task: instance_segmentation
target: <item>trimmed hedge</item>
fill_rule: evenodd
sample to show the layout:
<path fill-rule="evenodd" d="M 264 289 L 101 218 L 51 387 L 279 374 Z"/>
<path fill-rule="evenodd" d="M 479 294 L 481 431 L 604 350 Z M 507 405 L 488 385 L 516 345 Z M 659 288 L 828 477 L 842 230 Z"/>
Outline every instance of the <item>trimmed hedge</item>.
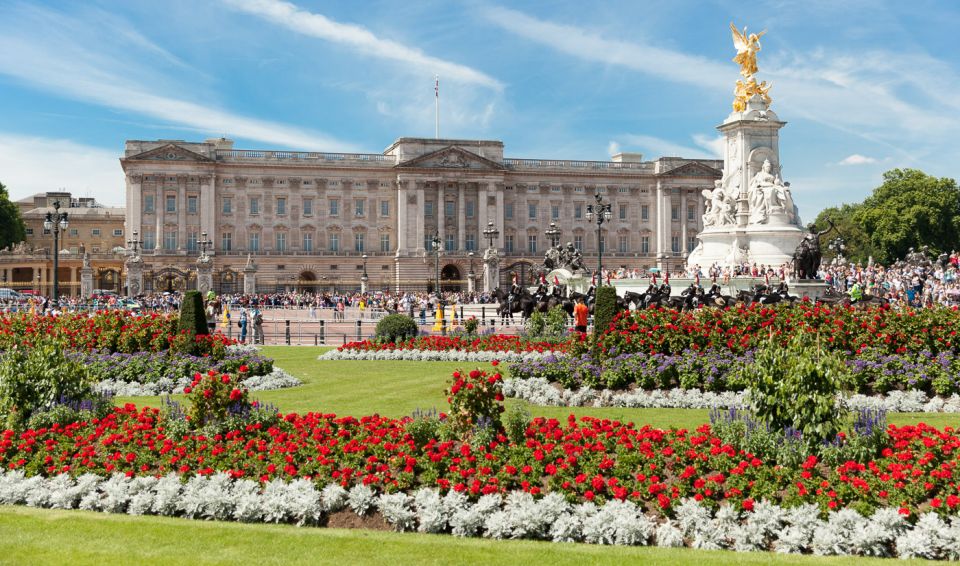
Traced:
<path fill-rule="evenodd" d="M 390 342 L 395 342 L 416 336 L 418 332 L 418 328 L 414 319 L 406 315 L 400 314 L 390 314 L 381 319 L 377 324 L 375 331 L 376 339 Z"/>
<path fill-rule="evenodd" d="M 204 309 L 203 299 L 199 291 L 194 290 L 185 292 L 181 306 L 179 323 L 178 328 L 179 331 L 187 331 L 194 335 L 209 335 L 209 330 Z"/>
<path fill-rule="evenodd" d="M 617 297 L 615 288 L 611 286 L 598 286 L 596 292 L 594 311 L 594 332 L 599 335 L 608 329 L 616 314 L 617 310 Z"/>

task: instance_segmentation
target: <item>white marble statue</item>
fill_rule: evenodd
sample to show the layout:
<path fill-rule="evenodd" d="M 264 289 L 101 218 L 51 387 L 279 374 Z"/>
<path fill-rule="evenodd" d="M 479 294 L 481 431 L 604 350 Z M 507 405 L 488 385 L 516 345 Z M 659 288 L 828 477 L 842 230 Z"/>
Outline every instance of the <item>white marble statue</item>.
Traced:
<path fill-rule="evenodd" d="M 750 183 L 748 194 L 750 209 L 750 223 L 757 224 L 767 222 L 771 213 L 781 213 L 787 210 L 788 214 L 794 213 L 794 207 L 789 190 L 783 183 L 779 177 L 771 172 L 773 166 L 767 158 L 763 163 L 761 170 L 756 173 Z"/>
<path fill-rule="evenodd" d="M 734 197 L 723 189 L 723 181 L 717 180 L 713 190 L 704 190 L 702 193 L 706 200 L 706 204 L 707 208 L 704 214 L 703 219 L 704 227 L 731 225 L 735 223 L 735 216 L 736 206 Z"/>

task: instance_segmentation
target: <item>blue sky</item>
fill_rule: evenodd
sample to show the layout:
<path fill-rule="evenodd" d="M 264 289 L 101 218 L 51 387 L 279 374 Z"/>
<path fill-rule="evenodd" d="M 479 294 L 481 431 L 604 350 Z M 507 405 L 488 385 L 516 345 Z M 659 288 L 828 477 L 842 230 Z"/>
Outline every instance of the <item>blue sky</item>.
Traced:
<path fill-rule="evenodd" d="M 504 140 L 508 157 L 606 160 L 615 151 L 638 151 L 651 158 L 663 155 L 713 157 L 718 146 L 715 127 L 729 114 L 733 85 L 738 76 L 728 24 L 768 30 L 759 56 L 760 78 L 772 82 L 773 109 L 789 124 L 780 132 L 783 172 L 807 221 L 825 206 L 862 200 L 879 183 L 884 170 L 912 166 L 938 176 L 956 177 L 960 153 L 960 66 L 960 2 L 805 1 L 801 2 L 651 1 L 590 4 L 584 2 L 388 1 L 338 2 L 259 0 L 167 0 L 163 2 L 0 2 L 0 179 L 16 198 L 59 187 L 112 204 L 123 203 L 123 180 L 117 160 L 127 139 L 232 137 L 239 148 L 287 148 L 317 151 L 380 152 L 397 137 L 434 135 L 434 74 L 441 80 L 441 136 Z"/>

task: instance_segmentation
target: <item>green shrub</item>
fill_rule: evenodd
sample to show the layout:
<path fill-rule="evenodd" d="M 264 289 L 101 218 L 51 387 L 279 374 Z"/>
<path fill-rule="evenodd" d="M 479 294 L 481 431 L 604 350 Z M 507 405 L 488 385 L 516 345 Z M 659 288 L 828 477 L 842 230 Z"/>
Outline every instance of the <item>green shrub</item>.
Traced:
<path fill-rule="evenodd" d="M 53 407 L 60 400 L 77 401 L 91 396 L 91 378 L 86 366 L 68 357 L 61 344 L 51 339 L 36 339 L 31 349 L 14 348 L 0 355 L 0 416 L 11 429 L 26 423 L 28 418 L 35 412 L 43 408 Z"/>
<path fill-rule="evenodd" d="M 741 371 L 745 382 L 750 384 L 750 397 L 756 417 L 776 431 L 792 429 L 801 433 L 804 444 L 811 450 L 818 451 L 824 441 L 832 441 L 840 430 L 844 413 L 836 404 L 836 395 L 846 388 L 851 380 L 850 371 L 839 353 L 824 350 L 814 338 L 807 334 L 798 334 L 785 347 L 771 339 L 759 348 L 755 355 L 755 363 L 744 365 Z"/>
<path fill-rule="evenodd" d="M 413 318 L 403 314 L 390 314 L 381 319 L 376 325 L 375 334 L 377 339 L 388 342 L 397 342 L 417 335 L 418 329 L 416 322 Z"/>
<path fill-rule="evenodd" d="M 513 443 L 520 446 L 525 440 L 526 431 L 531 421 L 531 416 L 528 410 L 522 404 L 518 404 L 510 407 L 504 415 L 503 423 L 508 439 Z"/>
<path fill-rule="evenodd" d="M 611 286 L 599 286 L 596 290 L 596 294 L 594 308 L 594 333 L 599 336 L 608 329 L 616 314 L 617 304 L 617 297 L 615 288 Z"/>
<path fill-rule="evenodd" d="M 426 412 L 425 413 L 418 410 L 413 416 L 413 420 L 409 421 L 405 426 L 405 430 L 411 437 L 418 449 L 425 447 L 430 441 L 440 437 L 444 423 L 439 417 L 436 411 Z"/>
<path fill-rule="evenodd" d="M 475 316 L 471 316 L 464 321 L 463 325 L 464 329 L 468 335 L 475 335 L 478 329 L 479 325 L 479 321 Z"/>
<path fill-rule="evenodd" d="M 543 314 L 538 311 L 534 311 L 528 319 L 527 319 L 525 327 L 526 336 L 529 338 L 539 338 L 543 336 L 546 326 L 546 319 Z"/>
<path fill-rule="evenodd" d="M 549 337 L 556 338 L 562 337 L 566 332 L 566 328 L 568 316 L 562 306 L 555 306 L 546 314 L 545 329 L 545 335 Z"/>
<path fill-rule="evenodd" d="M 101 419 L 108 415 L 114 408 L 112 397 L 95 395 L 90 398 L 79 401 L 70 401 L 66 403 L 57 403 L 52 406 L 35 411 L 27 422 L 27 428 L 36 430 L 42 428 L 51 428 L 54 424 L 65 425 L 77 422 L 88 422 L 94 419 Z"/>
<path fill-rule="evenodd" d="M 194 336 L 210 334 L 204 309 L 203 299 L 200 293 L 194 290 L 185 292 L 181 306 L 178 328 L 179 331 L 186 331 Z"/>

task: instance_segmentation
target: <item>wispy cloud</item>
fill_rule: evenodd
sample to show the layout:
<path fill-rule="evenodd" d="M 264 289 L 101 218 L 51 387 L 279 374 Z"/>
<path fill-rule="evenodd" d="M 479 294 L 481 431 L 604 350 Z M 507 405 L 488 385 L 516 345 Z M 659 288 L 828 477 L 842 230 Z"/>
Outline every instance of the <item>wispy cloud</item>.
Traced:
<path fill-rule="evenodd" d="M 647 44 L 609 39 L 575 26 L 555 23 L 537 19 L 519 11 L 501 7 L 491 6 L 481 10 L 480 14 L 496 25 L 515 34 L 551 47 L 559 51 L 580 59 L 625 67 L 678 82 L 700 85 L 710 88 L 729 88 L 731 72 L 729 67 L 699 56 L 691 55 Z"/>
<path fill-rule="evenodd" d="M 132 25 L 118 18 L 107 20 L 126 29 L 115 35 L 84 20 L 42 8 L 27 7 L 6 17 L 0 25 L 0 72 L 21 82 L 59 96 L 154 118 L 212 135 L 225 135 L 303 149 L 348 151 L 356 150 L 355 146 L 324 134 L 280 123 L 239 115 L 215 106 L 189 100 L 172 93 L 189 90 L 172 76 L 153 70 L 151 63 L 158 54 L 163 59 L 179 64 L 177 59 L 134 30 Z M 112 36 L 111 40 L 101 39 L 103 35 Z"/>
<path fill-rule="evenodd" d="M 123 206 L 125 185 L 123 173 L 117 162 L 121 152 L 77 143 L 69 140 L 27 136 L 0 131 L 0 182 L 7 186 L 13 200 L 18 200 L 37 193 L 61 189 L 67 190 L 78 196 L 93 196 L 101 203 L 117 206 Z"/>
<path fill-rule="evenodd" d="M 881 49 L 849 56 L 832 46 L 801 53 L 766 54 L 760 73 L 773 83 L 774 107 L 845 132 L 885 144 L 897 144 L 905 133 L 914 139 L 928 140 L 931 135 L 941 138 L 952 135 L 960 126 L 956 111 L 960 101 L 951 94 L 960 89 L 960 78 L 950 66 L 929 56 L 887 52 Z M 580 27 L 538 19 L 516 10 L 500 7 L 487 7 L 480 12 L 487 20 L 514 34 L 582 60 L 623 67 L 662 79 L 716 92 L 730 91 L 736 77 L 735 68 L 723 58 L 722 62 L 655 45 L 653 41 L 633 38 L 629 41 L 613 39 Z"/>
<path fill-rule="evenodd" d="M 873 164 L 877 162 L 876 158 L 871 157 L 858 154 L 852 154 L 837 163 L 837 164 L 842 166 L 859 165 Z"/>
<path fill-rule="evenodd" d="M 224 0 L 226 4 L 246 13 L 256 16 L 304 35 L 351 47 L 366 55 L 398 62 L 428 73 L 441 75 L 446 80 L 478 85 L 499 91 L 503 91 L 503 84 L 491 76 L 470 67 L 428 55 L 416 48 L 391 40 L 379 37 L 365 27 L 334 21 L 321 14 L 308 11 L 288 2 L 280 0 Z"/>

